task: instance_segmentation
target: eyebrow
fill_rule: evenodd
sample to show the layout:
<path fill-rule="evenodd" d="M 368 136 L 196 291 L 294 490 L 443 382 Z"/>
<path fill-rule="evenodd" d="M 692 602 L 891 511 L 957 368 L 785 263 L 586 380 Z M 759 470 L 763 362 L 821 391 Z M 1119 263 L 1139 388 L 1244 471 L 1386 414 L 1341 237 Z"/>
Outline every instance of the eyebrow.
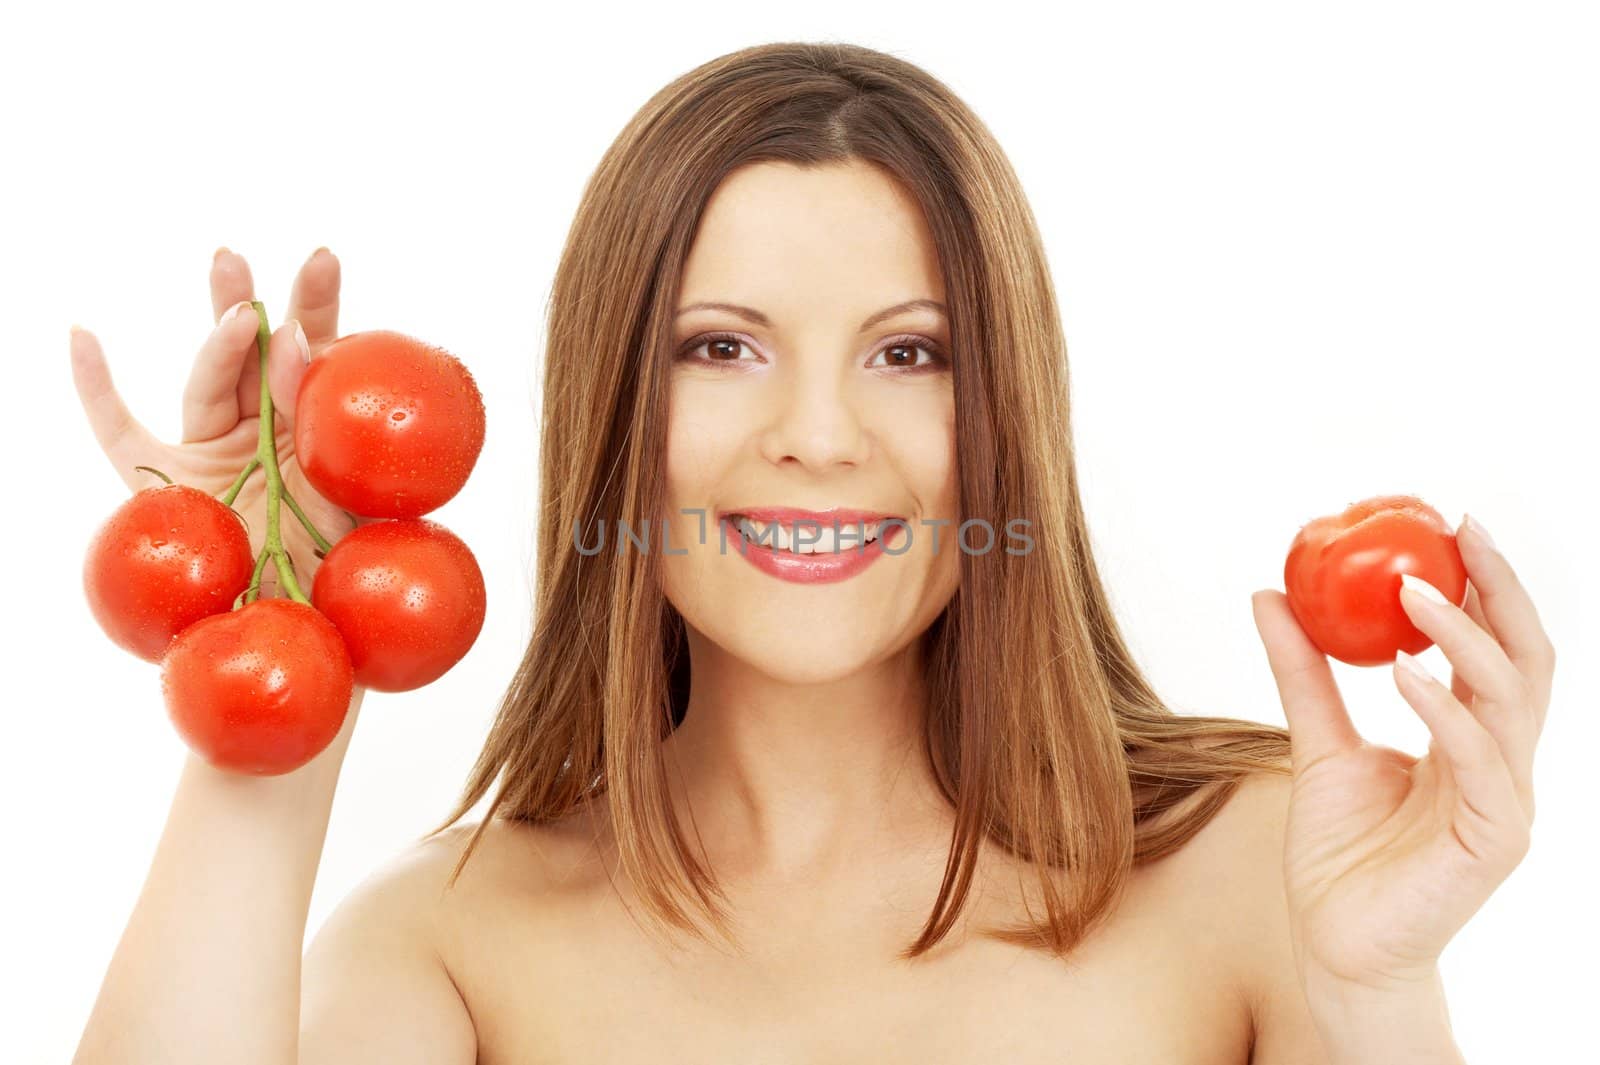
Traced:
<path fill-rule="evenodd" d="M 916 309 L 930 309 L 948 317 L 948 310 L 942 302 L 926 298 L 917 298 L 893 305 L 876 312 L 863 321 L 859 330 L 864 332 L 883 321 L 903 312 Z M 771 328 L 772 321 L 758 309 L 726 302 L 708 301 L 690 304 L 678 309 L 675 316 L 680 316 L 698 309 L 720 310 L 737 316 L 759 325 Z"/>

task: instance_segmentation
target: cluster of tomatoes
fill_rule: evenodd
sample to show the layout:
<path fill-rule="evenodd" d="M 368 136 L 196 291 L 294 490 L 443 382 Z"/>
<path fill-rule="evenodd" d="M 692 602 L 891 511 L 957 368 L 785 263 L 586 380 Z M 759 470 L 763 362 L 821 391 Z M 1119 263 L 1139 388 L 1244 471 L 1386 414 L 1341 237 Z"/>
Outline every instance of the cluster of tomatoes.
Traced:
<path fill-rule="evenodd" d="M 168 716 L 188 746 L 213 765 L 243 774 L 272 775 L 288 772 L 315 758 L 340 732 L 356 685 L 392 692 L 415 689 L 439 678 L 467 653 L 483 627 L 486 587 L 474 555 L 459 537 L 425 517 L 464 487 L 484 443 L 485 415 L 481 394 L 463 363 L 443 350 L 391 331 L 370 331 L 337 338 L 308 367 L 297 394 L 293 439 L 300 470 L 312 489 L 353 518 L 356 527 L 316 554 L 321 559 L 307 599 L 296 583 L 278 531 L 280 501 L 294 507 L 278 475 L 274 442 L 264 433 L 264 454 L 247 466 L 225 501 L 187 485 L 169 483 L 137 492 L 102 525 L 89 543 L 82 581 L 94 617 L 114 643 L 159 667 Z M 269 494 L 267 545 L 253 558 L 245 520 L 229 503 L 257 463 L 266 468 Z M 270 556 L 289 597 L 259 598 L 261 572 Z M 298 509 L 294 512 L 320 545 L 328 543 Z"/>

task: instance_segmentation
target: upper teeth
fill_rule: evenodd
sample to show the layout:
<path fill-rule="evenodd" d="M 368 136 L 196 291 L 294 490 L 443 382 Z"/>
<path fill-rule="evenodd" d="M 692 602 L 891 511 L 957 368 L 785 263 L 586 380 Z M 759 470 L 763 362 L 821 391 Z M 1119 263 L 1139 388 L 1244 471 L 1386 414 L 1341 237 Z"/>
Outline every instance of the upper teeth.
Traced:
<path fill-rule="evenodd" d="M 832 522 L 798 522 L 798 533 L 795 526 L 781 523 L 760 523 L 739 516 L 737 525 L 742 535 L 748 540 L 777 549 L 801 553 L 832 553 L 857 547 L 878 537 L 881 523 L 838 523 L 837 533 Z"/>

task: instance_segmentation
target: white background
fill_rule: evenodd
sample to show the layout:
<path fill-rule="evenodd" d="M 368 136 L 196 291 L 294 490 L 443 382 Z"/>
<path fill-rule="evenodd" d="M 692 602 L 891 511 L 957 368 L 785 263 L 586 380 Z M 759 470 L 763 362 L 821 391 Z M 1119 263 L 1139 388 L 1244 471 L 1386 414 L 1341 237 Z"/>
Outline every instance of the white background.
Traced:
<path fill-rule="evenodd" d="M 5 841 L 0 940 L 10 981 L 0 1059 L 41 1063 L 69 1059 L 162 827 L 184 751 L 164 718 L 155 669 L 110 645 L 87 612 L 79 577 L 90 533 L 128 494 L 92 440 L 70 381 L 68 325 L 96 331 L 127 403 L 160 436 L 177 439 L 180 391 L 211 320 L 206 284 L 212 249 L 224 243 L 248 257 L 273 325 L 281 320 L 294 270 L 321 243 L 344 264 L 343 331 L 392 328 L 447 346 L 469 365 L 488 401 L 488 442 L 465 491 L 434 515 L 471 544 L 489 581 L 488 621 L 471 653 L 441 681 L 411 694 L 369 694 L 341 780 L 307 934 L 356 882 L 441 818 L 464 778 L 528 634 L 541 330 L 552 271 L 583 182 L 623 123 L 658 87 L 702 61 L 749 44 L 782 39 L 841 39 L 898 53 L 947 82 L 988 123 L 1019 173 L 1043 231 L 1068 333 L 1079 462 L 1099 558 L 1141 660 L 1177 707 L 1283 722 L 1248 603 L 1253 589 L 1280 586 L 1283 553 L 1300 523 L 1378 492 L 1416 492 L 1455 522 L 1466 509 L 1486 523 L 1529 587 L 1562 656 L 1539 764 L 1534 850 L 1442 958 L 1458 1040 L 1470 1061 L 1543 1060 L 1592 1041 L 1595 653 L 1578 628 L 1581 600 L 1593 596 L 1597 254 L 1598 35 L 1589 4 L 1062 4 L 1051 7 L 989 2 L 975 5 L 670 4 L 623 14 L 611 3 L 535 10 L 462 5 L 29 5 L 0 24 L 4 149 L 0 283 L 4 329 Z M 1384 670 L 1334 666 L 1358 725 L 1370 739 L 1422 753 L 1428 735 Z M 1435 648 L 1422 659 L 1440 677 L 1449 667 Z"/>

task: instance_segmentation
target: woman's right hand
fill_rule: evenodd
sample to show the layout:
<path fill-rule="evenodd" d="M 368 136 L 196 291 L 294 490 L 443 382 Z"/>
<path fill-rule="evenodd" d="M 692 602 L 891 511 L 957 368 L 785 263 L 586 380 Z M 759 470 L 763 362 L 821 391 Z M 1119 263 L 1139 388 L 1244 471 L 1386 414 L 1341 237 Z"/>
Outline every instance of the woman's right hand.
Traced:
<path fill-rule="evenodd" d="M 138 465 L 158 468 L 173 480 L 221 498 L 258 452 L 260 416 L 260 374 L 252 275 L 243 257 L 224 248 L 217 251 L 210 270 L 210 292 L 214 327 L 200 348 L 183 395 L 181 443 L 174 445 L 156 439 L 130 412 L 115 389 L 101 345 L 91 332 L 75 329 L 70 340 L 75 387 L 98 443 L 132 493 L 164 482 Z M 337 336 L 341 265 L 329 250 L 320 247 L 301 267 L 295 279 L 286 316 L 270 337 L 268 352 L 269 389 L 273 404 L 277 462 L 287 491 L 330 545 L 355 528 L 378 519 L 354 517 L 316 492 L 306 480 L 294 455 L 293 428 L 296 394 L 309 365 Z M 279 509 L 279 531 L 301 589 L 309 596 L 318 560 L 314 541 L 287 505 Z M 267 487 L 264 467 L 252 472 L 231 506 L 247 519 L 253 556 L 258 556 L 265 543 Z M 241 303 L 240 310 L 224 322 L 223 315 Z M 263 575 L 263 598 L 266 584 L 277 582 Z"/>

